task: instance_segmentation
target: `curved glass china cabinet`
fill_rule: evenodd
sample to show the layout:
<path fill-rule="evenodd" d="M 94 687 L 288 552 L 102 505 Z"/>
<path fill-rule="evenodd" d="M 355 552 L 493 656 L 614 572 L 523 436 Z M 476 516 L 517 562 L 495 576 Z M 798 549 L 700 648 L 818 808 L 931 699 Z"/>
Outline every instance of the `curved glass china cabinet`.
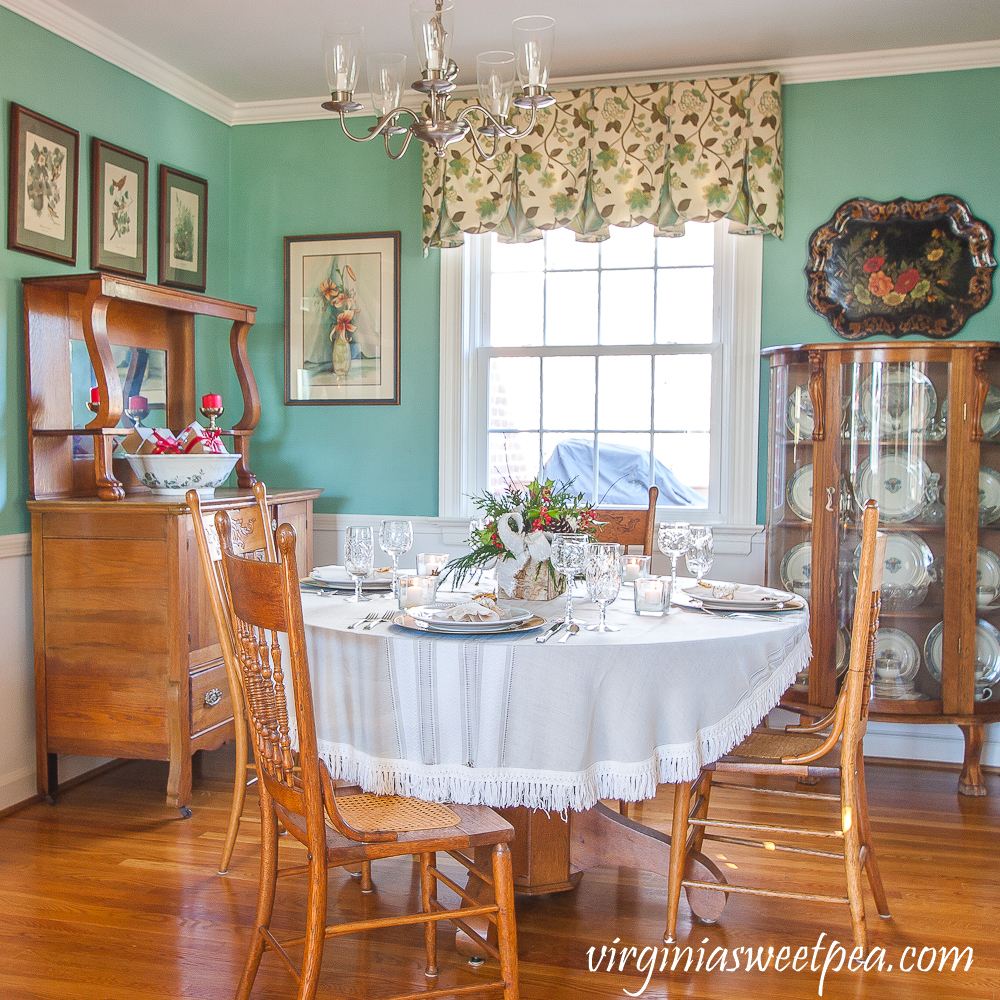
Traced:
<path fill-rule="evenodd" d="M 967 341 L 950 343 L 904 342 L 835 343 L 770 349 L 763 353 L 770 358 L 767 576 L 769 585 L 798 593 L 810 601 L 813 662 L 783 699 L 783 706 L 817 718 L 835 702 L 840 677 L 848 662 L 862 506 L 871 497 L 880 503 L 880 526 L 888 536 L 870 718 L 880 721 L 958 724 L 965 734 L 966 754 L 958 789 L 969 796 L 986 794 L 980 766 L 984 724 L 1000 720 L 1000 344 Z"/>

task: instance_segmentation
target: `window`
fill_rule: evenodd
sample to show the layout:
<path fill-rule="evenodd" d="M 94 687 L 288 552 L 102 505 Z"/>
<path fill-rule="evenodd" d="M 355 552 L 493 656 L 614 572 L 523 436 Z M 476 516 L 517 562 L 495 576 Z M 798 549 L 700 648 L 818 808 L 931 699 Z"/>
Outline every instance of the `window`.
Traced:
<path fill-rule="evenodd" d="M 493 236 L 467 237 L 464 248 L 442 252 L 441 514 L 467 514 L 466 497 L 509 479 L 527 481 L 542 472 L 558 480 L 572 477 L 594 503 L 644 505 L 647 486 L 657 483 L 664 515 L 673 507 L 690 520 L 748 524 L 756 520 L 760 238 L 729 235 L 724 224 L 688 224 L 684 238 L 655 238 L 649 224 L 629 229 L 611 228 L 611 239 L 599 244 L 577 243 L 570 231 L 558 230 L 531 244 L 502 245 Z"/>

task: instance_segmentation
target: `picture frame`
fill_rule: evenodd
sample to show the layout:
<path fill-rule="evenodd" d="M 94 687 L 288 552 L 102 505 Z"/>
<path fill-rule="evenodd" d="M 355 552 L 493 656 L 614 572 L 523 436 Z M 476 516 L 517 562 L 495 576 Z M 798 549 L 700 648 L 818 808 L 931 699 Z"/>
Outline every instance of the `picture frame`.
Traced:
<path fill-rule="evenodd" d="M 877 335 L 894 337 L 915 334 L 941 339 L 955 335 L 972 315 L 986 307 L 992 296 L 992 272 L 998 266 L 993 256 L 993 233 L 988 224 L 974 217 L 965 201 L 944 193 L 919 202 L 901 198 L 886 203 L 858 197 L 841 204 L 831 219 L 811 235 L 807 269 L 809 306 L 829 321 L 836 333 L 844 339 L 858 340 Z"/>
<path fill-rule="evenodd" d="M 208 182 L 204 179 L 161 164 L 159 172 L 158 224 L 158 282 L 162 285 L 204 292 L 207 285 Z"/>
<path fill-rule="evenodd" d="M 148 158 L 93 137 L 91 143 L 91 181 L 90 204 L 91 252 L 90 265 L 91 269 L 144 279 L 147 275 L 148 203 Z"/>
<path fill-rule="evenodd" d="M 11 103 L 8 188 L 8 248 L 72 265 L 76 265 L 79 156 L 80 132 L 17 104 Z"/>
<path fill-rule="evenodd" d="M 398 231 L 285 237 L 284 244 L 285 308 L 285 405 L 398 405 L 400 401 L 400 257 L 401 235 Z"/>

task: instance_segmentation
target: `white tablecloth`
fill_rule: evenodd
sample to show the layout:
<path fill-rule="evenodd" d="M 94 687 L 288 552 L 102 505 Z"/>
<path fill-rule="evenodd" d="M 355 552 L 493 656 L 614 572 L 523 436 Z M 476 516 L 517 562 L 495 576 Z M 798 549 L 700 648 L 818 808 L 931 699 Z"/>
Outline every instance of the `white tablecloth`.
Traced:
<path fill-rule="evenodd" d="M 366 612 L 393 607 L 386 599 L 355 606 L 341 598 L 302 594 L 320 752 L 335 777 L 358 783 L 367 791 L 501 807 L 520 805 L 557 811 L 590 809 L 601 797 L 637 801 L 654 796 L 657 784 L 695 779 L 701 766 L 731 749 L 761 721 L 808 662 L 811 652 L 806 611 L 767 617 L 722 619 L 679 609 L 664 618 L 637 617 L 632 611 L 629 589 L 608 610 L 608 620 L 623 630 L 604 634 L 582 631 L 565 642 L 535 643 L 535 633 L 479 638 L 420 634 L 386 623 L 367 631 L 345 629 Z M 547 604 L 522 604 L 549 619 L 562 615 L 564 598 Z M 596 606 L 584 604 L 581 615 L 596 620 Z"/>

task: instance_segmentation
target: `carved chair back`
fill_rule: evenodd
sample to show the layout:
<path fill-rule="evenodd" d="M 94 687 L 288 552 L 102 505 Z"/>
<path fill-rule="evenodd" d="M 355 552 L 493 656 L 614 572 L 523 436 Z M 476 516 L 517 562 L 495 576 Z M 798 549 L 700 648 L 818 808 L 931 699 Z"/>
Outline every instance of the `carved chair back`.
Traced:
<path fill-rule="evenodd" d="M 653 555 L 656 525 L 656 503 L 659 489 L 654 485 L 649 488 L 647 510 L 632 508 L 597 508 L 597 517 L 601 524 L 597 532 L 596 540 L 600 542 L 616 542 L 625 547 L 631 545 L 642 546 L 643 555 Z"/>

